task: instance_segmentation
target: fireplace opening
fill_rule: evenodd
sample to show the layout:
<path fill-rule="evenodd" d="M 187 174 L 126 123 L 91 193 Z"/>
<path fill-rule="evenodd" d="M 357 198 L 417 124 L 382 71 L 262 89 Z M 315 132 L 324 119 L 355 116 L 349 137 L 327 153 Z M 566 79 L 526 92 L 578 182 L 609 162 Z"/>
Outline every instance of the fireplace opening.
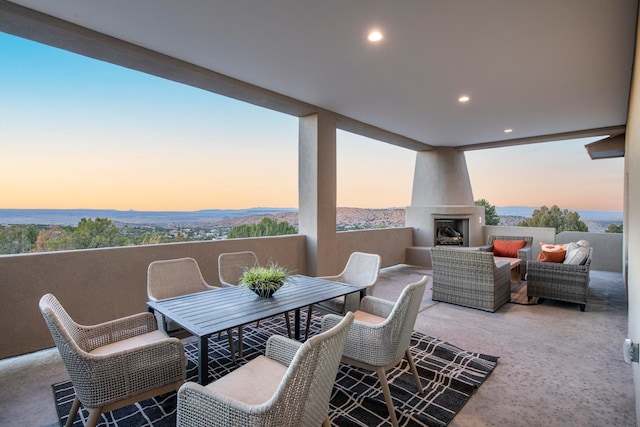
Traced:
<path fill-rule="evenodd" d="M 465 218 L 459 218 L 457 219 L 435 219 L 435 226 L 434 233 L 436 246 L 442 245 L 455 246 L 469 246 L 468 238 L 467 238 L 469 231 L 469 220 Z"/>

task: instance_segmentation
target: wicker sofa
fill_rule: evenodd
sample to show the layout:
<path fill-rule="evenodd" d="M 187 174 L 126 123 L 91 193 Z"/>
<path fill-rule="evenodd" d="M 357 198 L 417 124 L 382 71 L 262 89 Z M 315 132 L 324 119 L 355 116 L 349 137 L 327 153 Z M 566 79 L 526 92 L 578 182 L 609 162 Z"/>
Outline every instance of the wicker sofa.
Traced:
<path fill-rule="evenodd" d="M 511 299 L 510 265 L 506 262 L 496 265 L 492 252 L 464 250 L 437 246 L 431 249 L 431 253 L 433 268 L 433 300 L 445 302 L 493 312 Z"/>
<path fill-rule="evenodd" d="M 545 298 L 580 304 L 580 311 L 585 311 L 588 294 L 590 267 L 593 249 L 591 247 L 586 261 L 579 265 L 548 262 L 529 261 L 527 267 L 527 294 L 529 298 L 536 297 Z"/>
<path fill-rule="evenodd" d="M 487 239 L 487 243 L 485 246 L 481 246 L 479 249 L 483 251 L 493 252 L 494 246 L 494 241 L 497 240 L 509 241 L 514 240 L 525 240 L 525 246 L 519 250 L 517 254 L 521 261 L 521 265 L 520 269 L 521 273 L 521 280 L 524 280 L 526 275 L 527 269 L 527 262 L 532 260 L 532 252 L 533 236 L 497 236 L 489 235 Z"/>

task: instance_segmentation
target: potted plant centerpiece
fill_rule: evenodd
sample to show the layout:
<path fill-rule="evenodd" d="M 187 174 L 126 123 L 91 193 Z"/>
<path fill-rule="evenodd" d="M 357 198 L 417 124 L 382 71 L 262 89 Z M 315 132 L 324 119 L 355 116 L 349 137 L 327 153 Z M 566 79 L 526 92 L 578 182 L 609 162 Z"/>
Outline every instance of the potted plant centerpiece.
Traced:
<path fill-rule="evenodd" d="M 266 298 L 270 297 L 280 288 L 291 273 L 287 268 L 271 262 L 266 266 L 255 266 L 245 269 L 240 281 L 240 285 L 247 287 L 253 291 L 261 297 Z"/>

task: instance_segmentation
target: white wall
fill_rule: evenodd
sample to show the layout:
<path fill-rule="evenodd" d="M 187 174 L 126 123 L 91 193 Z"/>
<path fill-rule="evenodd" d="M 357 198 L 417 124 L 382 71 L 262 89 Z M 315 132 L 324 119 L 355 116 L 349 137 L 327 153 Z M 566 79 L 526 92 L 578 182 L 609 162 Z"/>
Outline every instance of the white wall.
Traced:
<path fill-rule="evenodd" d="M 636 34 L 636 49 L 627 123 L 625 151 L 625 207 L 624 230 L 626 247 L 624 251 L 628 268 L 627 280 L 628 294 L 628 337 L 636 343 L 640 342 L 640 72 L 640 37 Z M 636 413 L 640 415 L 640 369 L 637 363 L 632 364 L 636 404 Z"/>
<path fill-rule="evenodd" d="M 562 244 L 582 240 L 588 241 L 593 249 L 591 265 L 591 269 L 595 270 L 617 272 L 622 273 L 623 269 L 622 255 L 623 249 L 623 233 L 600 233 L 578 232 L 562 232 L 556 236 L 556 243 Z"/>

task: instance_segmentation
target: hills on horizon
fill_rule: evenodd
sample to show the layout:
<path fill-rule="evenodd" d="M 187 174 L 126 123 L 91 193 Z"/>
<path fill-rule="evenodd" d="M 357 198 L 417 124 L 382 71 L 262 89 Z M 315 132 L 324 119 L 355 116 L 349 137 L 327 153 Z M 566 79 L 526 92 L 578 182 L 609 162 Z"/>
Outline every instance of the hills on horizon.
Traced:
<path fill-rule="evenodd" d="M 297 224 L 297 208 L 275 208 L 261 207 L 244 209 L 209 209 L 189 212 L 175 211 L 140 211 L 130 210 L 126 211 L 101 209 L 0 209 L 0 224 L 9 225 L 27 224 L 32 225 L 76 225 L 83 218 L 107 218 L 116 223 L 142 225 L 156 225 L 167 226 L 216 224 L 223 222 L 231 223 L 252 220 L 258 221 L 263 215 L 276 215 L 278 219 Z M 405 208 L 358 208 L 338 207 L 338 222 L 360 221 L 382 221 L 391 226 L 403 226 Z M 622 221 L 623 212 L 583 210 L 578 212 L 582 220 L 606 220 L 614 222 Z M 529 218 L 538 207 L 510 206 L 508 207 L 496 207 L 496 213 L 500 216 L 508 216 Z"/>
<path fill-rule="evenodd" d="M 286 212 L 297 212 L 297 209 L 289 208 L 250 208 L 248 209 L 211 209 L 187 212 L 181 211 L 142 211 L 130 210 L 126 211 L 105 209 L 0 209 L 0 224 L 66 225 L 76 225 L 83 218 L 107 218 L 117 223 L 142 225 L 150 224 L 170 226 L 174 225 L 215 223 L 227 219 L 253 215 L 271 215 Z"/>
<path fill-rule="evenodd" d="M 580 216 L 580 219 L 599 220 L 622 220 L 623 216 L 623 212 L 611 211 L 583 210 L 576 210 Z M 506 207 L 496 207 L 496 213 L 500 216 L 516 216 L 530 218 L 535 210 L 541 208 L 539 207 L 511 206 Z M 573 211 L 571 208 L 569 211 Z"/>

